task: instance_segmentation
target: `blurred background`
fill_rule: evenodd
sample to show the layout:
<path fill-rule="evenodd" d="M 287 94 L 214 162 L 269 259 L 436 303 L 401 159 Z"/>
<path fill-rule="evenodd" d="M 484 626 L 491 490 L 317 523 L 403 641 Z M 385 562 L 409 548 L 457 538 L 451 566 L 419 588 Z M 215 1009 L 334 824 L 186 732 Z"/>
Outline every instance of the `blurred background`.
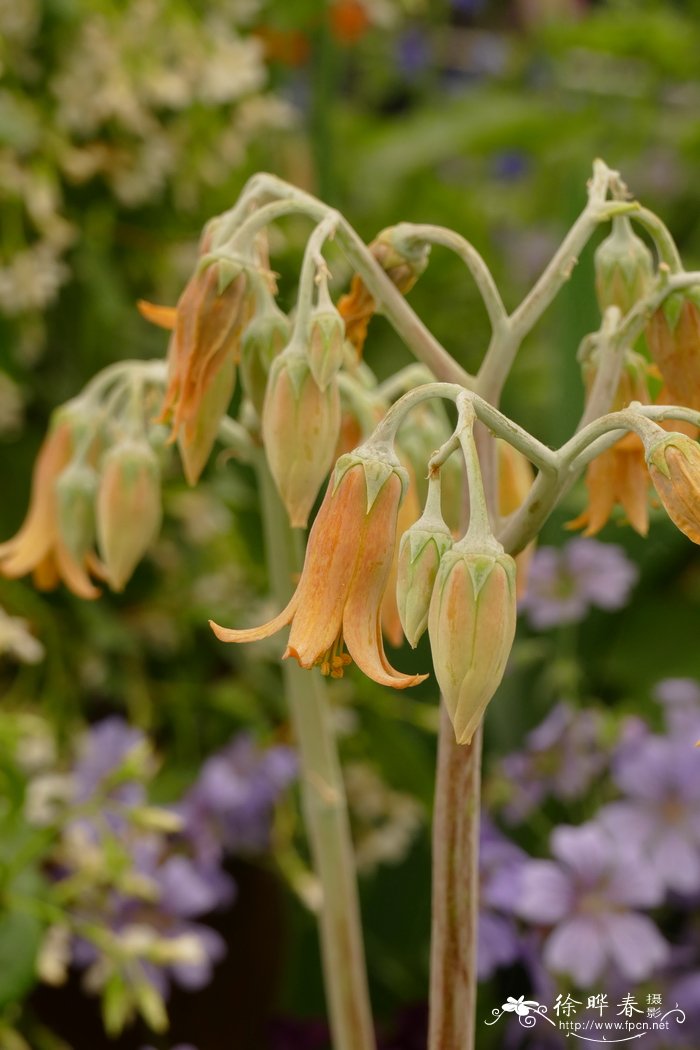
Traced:
<path fill-rule="evenodd" d="M 621 171 L 633 194 L 669 224 L 688 270 L 700 267 L 700 3 L 446 0 L 0 0 L 0 537 L 12 536 L 25 516 L 34 459 L 52 411 L 112 360 L 163 356 L 166 338 L 138 317 L 136 299 L 174 303 L 192 267 L 202 224 L 232 204 L 250 173 L 268 169 L 341 209 L 365 240 L 401 220 L 448 225 L 468 237 L 488 261 L 509 309 L 526 293 L 582 208 L 594 157 Z M 278 639 L 249 650 L 219 646 L 206 625 L 269 611 L 254 476 L 242 464 L 214 457 L 200 485 L 188 490 L 174 460 L 166 472 L 163 533 L 123 594 L 85 603 L 66 592 L 38 593 L 28 580 L 0 580 L 0 908 L 0 1042 L 11 1050 L 171 1047 L 325 1050 L 328 1040 L 306 849 L 296 800 L 294 752 L 278 667 Z M 648 995 L 675 997 L 689 1016 L 685 1027 L 652 1045 L 695 1047 L 700 1015 L 700 781 L 696 767 L 674 780 L 700 730 L 700 563 L 691 544 L 656 510 L 647 540 L 614 520 L 596 540 L 574 539 L 563 527 L 585 504 L 580 485 L 546 526 L 509 673 L 486 721 L 485 796 L 487 808 L 479 1046 L 556 1046 L 542 1032 L 481 1024 L 508 994 L 554 1003 L 557 994 L 634 994 L 646 1012 Z M 373 1001 L 383 1050 L 412 1050 L 425 1045 L 430 897 L 429 842 L 437 722 L 434 680 L 409 695 L 390 695 L 354 673 L 332 691 L 352 813 Z M 583 976 L 567 958 L 552 966 L 553 920 L 515 898 L 543 858 L 574 879 L 556 829 L 620 818 L 631 829 L 645 790 L 638 762 L 655 769 L 658 824 L 643 845 L 668 859 L 657 895 L 613 904 L 644 920 L 649 961 L 636 975 L 609 961 Z M 572 279 L 525 345 L 506 390 L 503 409 L 545 442 L 557 445 L 570 434 L 584 402 L 576 348 L 601 323 L 593 289 L 593 251 L 602 233 L 582 254 Z M 460 262 L 437 249 L 409 301 L 445 346 L 468 368 L 477 368 L 489 334 L 486 314 Z M 60 907 L 90 926 L 121 931 L 125 922 L 207 938 L 207 966 L 161 965 L 126 977 L 67 934 Z M 116 815 L 94 856 L 85 855 L 85 802 L 92 797 L 103 816 L 132 797 L 139 807 L 176 805 L 185 831 Z M 306 228 L 289 223 L 272 246 L 283 297 L 292 299 Z M 410 360 L 386 322 L 372 321 L 366 358 L 382 379 Z M 172 1031 L 153 1035 L 143 1018 L 162 1028 L 147 987 L 167 996 Z M 161 888 L 160 900 L 143 903 L 132 882 L 148 872 Z M 424 644 L 395 658 L 404 670 L 428 668 Z M 133 1006 L 142 1018 L 107 1043 L 102 1017 L 115 1034 Z"/>

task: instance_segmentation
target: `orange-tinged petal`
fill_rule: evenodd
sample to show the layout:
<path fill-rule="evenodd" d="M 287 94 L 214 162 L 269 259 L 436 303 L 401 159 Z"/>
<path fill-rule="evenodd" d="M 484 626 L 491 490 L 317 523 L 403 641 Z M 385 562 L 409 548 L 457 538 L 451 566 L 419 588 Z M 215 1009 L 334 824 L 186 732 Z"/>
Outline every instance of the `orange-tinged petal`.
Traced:
<path fill-rule="evenodd" d="M 623 508 L 632 527 L 642 536 L 646 536 L 648 532 L 648 500 L 649 478 L 641 444 L 637 438 L 638 448 L 621 454 L 618 461 L 619 467 L 619 482 L 618 499 Z"/>
<path fill-rule="evenodd" d="M 294 652 L 302 666 L 311 666 L 334 645 L 342 627 L 343 611 L 357 562 L 358 548 L 366 522 L 366 486 L 363 467 L 357 466 L 347 471 L 334 493 L 334 475 L 330 480 L 325 497 L 310 532 L 304 566 L 298 590 L 299 604 L 289 637 L 289 649 Z"/>
<path fill-rule="evenodd" d="M 59 539 L 55 548 L 55 558 L 59 574 L 68 588 L 79 597 L 88 600 L 96 599 L 101 594 L 100 590 L 93 585 L 84 566 L 79 565 Z"/>
<path fill-rule="evenodd" d="M 381 684 L 404 689 L 426 678 L 420 675 L 405 675 L 395 670 L 387 660 L 383 646 L 380 619 L 382 601 L 390 574 L 396 538 L 396 526 L 401 496 L 401 481 L 397 474 L 391 474 L 380 490 L 368 515 L 343 615 L 343 635 L 349 654 L 366 675 Z"/>
<path fill-rule="evenodd" d="M 51 428 L 40 449 L 33 471 L 29 509 L 22 525 L 14 537 L 0 545 L 0 572 L 9 577 L 18 577 L 26 574 L 46 558 L 53 546 L 56 535 L 56 501 L 54 489 L 56 480 L 71 458 L 73 442 L 71 423 L 64 420 Z"/>
<path fill-rule="evenodd" d="M 397 600 L 397 589 L 399 544 L 395 543 L 389 576 L 387 580 L 381 605 L 381 622 L 383 634 L 394 648 L 401 646 L 404 636 Z M 396 535 L 398 540 L 415 521 L 420 517 L 421 511 L 413 470 L 409 463 L 404 459 L 403 464 L 409 475 L 409 485 L 398 512 Z"/>
<path fill-rule="evenodd" d="M 398 689 L 402 689 L 418 684 L 426 678 L 425 674 L 408 675 L 400 672 L 392 667 L 387 658 L 384 650 L 380 620 L 378 613 L 356 595 L 348 599 L 343 620 L 343 635 L 349 653 L 362 672 L 377 683 Z"/>
<path fill-rule="evenodd" d="M 269 637 L 291 622 L 298 605 L 298 589 L 284 610 L 265 624 L 258 627 L 245 629 L 233 629 L 222 627 L 210 619 L 209 623 L 214 633 L 220 641 L 241 643 L 261 640 Z"/>
<path fill-rule="evenodd" d="M 155 304 L 145 300 L 137 300 L 137 308 L 140 314 L 149 322 L 157 326 L 167 330 L 174 330 L 177 318 L 177 307 L 173 307 Z"/>

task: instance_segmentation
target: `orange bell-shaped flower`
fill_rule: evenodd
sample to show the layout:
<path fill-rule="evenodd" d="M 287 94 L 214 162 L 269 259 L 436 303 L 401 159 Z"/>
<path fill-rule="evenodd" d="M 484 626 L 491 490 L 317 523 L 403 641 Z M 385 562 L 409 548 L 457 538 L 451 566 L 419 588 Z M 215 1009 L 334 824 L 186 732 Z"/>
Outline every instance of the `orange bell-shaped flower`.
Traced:
<path fill-rule="evenodd" d="M 172 331 L 168 355 L 168 383 L 159 420 L 172 422 L 171 440 L 178 440 L 187 479 L 190 484 L 195 484 L 207 460 L 216 437 L 219 423 L 227 408 L 233 393 L 242 333 L 251 316 L 252 302 L 245 273 L 233 260 L 221 259 L 209 260 L 205 257 L 211 246 L 213 230 L 210 226 L 202 240 L 199 263 L 184 289 L 174 309 L 141 302 L 138 307 L 145 318 Z"/>
<path fill-rule="evenodd" d="M 82 432 L 84 421 L 77 410 L 68 404 L 56 412 L 35 464 L 32 479 L 30 505 L 24 522 L 15 536 L 0 545 L 0 573 L 13 579 L 32 572 L 35 584 L 41 590 L 53 589 L 62 579 L 72 592 L 84 599 L 95 599 L 100 593 L 89 578 L 88 569 L 96 575 L 103 575 L 103 570 L 93 552 L 87 552 L 79 561 L 60 532 L 57 482 L 73 456 L 77 436 Z"/>
<path fill-rule="evenodd" d="M 226 642 L 247 642 L 266 638 L 291 622 L 285 657 L 294 656 L 304 669 L 319 665 L 323 674 L 338 678 L 353 660 L 366 675 L 378 683 L 401 689 L 418 683 L 426 676 L 401 674 L 390 665 L 384 651 L 380 624 L 381 604 L 389 576 L 396 538 L 397 519 L 403 484 L 399 464 L 354 454 L 339 460 L 309 536 L 305 560 L 299 584 L 287 607 L 275 618 L 261 627 L 245 630 L 233 630 L 210 624 L 218 638 Z"/>
<path fill-rule="evenodd" d="M 585 481 L 589 497 L 588 506 L 584 512 L 565 526 L 570 529 L 584 528 L 584 535 L 595 535 L 605 526 L 617 504 L 622 506 L 629 524 L 643 537 L 648 533 L 648 498 L 649 480 L 641 440 L 634 434 L 628 434 L 593 460 L 587 468 Z M 648 377 L 650 365 L 638 354 L 628 350 L 612 410 L 621 410 L 634 401 L 649 403 Z M 596 369 L 590 367 L 584 371 L 588 390 L 592 387 Z"/>

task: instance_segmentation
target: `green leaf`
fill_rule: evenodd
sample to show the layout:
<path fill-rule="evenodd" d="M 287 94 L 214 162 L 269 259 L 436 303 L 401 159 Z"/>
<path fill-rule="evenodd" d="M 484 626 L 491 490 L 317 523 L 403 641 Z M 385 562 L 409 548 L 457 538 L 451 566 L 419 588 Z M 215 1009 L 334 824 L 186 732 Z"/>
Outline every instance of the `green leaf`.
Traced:
<path fill-rule="evenodd" d="M 43 932 L 43 925 L 37 917 L 23 912 L 5 913 L 0 919 L 0 1009 L 14 1002 L 20 1001 L 37 981 L 35 964 Z"/>

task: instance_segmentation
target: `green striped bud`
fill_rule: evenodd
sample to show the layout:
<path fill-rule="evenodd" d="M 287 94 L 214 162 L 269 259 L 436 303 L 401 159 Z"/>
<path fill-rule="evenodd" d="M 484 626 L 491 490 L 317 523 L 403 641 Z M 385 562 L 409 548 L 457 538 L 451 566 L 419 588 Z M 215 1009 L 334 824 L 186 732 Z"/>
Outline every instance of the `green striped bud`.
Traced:
<path fill-rule="evenodd" d="M 160 468 L 157 455 L 146 440 L 127 438 L 111 448 L 102 460 L 100 481 L 97 499 L 97 528 L 98 546 L 107 571 L 110 586 L 117 591 L 122 591 L 136 565 L 158 534 L 161 522 Z"/>
<path fill-rule="evenodd" d="M 613 221 L 612 232 L 599 246 L 595 253 L 595 280 L 596 292 L 601 312 L 611 306 L 617 306 L 624 315 L 649 291 L 653 276 L 653 264 L 651 252 L 640 238 L 635 235 L 628 219 L 624 216 L 616 216 Z"/>
<path fill-rule="evenodd" d="M 512 646 L 516 625 L 516 570 L 514 560 L 494 544 L 483 549 L 467 547 L 461 542 L 444 554 L 441 560 L 430 605 L 428 626 L 436 676 L 459 743 L 469 743 L 482 719 L 487 705 L 501 682 Z"/>

